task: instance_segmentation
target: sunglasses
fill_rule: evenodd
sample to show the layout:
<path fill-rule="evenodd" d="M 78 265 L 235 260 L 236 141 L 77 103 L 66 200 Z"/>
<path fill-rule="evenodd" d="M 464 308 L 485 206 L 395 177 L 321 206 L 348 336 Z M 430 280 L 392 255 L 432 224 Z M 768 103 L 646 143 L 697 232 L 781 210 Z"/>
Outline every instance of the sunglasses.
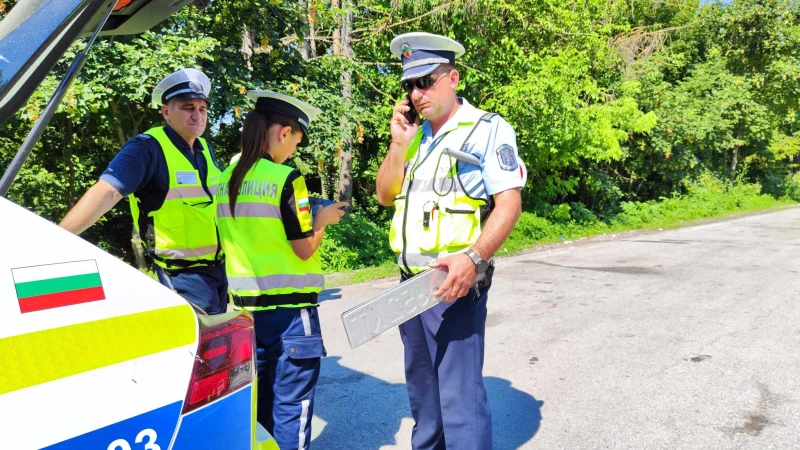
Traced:
<path fill-rule="evenodd" d="M 403 90 L 407 92 L 411 92 L 415 86 L 416 87 L 422 90 L 427 89 L 434 85 L 444 77 L 444 75 L 447 75 L 451 72 L 449 71 L 436 74 L 431 74 L 421 77 L 414 79 L 410 79 L 402 81 L 400 85 Z"/>

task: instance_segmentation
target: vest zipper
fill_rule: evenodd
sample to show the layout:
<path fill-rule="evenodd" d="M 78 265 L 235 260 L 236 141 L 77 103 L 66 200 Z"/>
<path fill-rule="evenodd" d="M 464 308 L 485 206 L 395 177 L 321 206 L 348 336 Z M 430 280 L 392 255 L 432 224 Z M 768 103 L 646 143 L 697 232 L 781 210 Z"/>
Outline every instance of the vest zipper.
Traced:
<path fill-rule="evenodd" d="M 410 178 L 408 188 L 406 193 L 403 222 L 402 239 L 403 239 L 402 260 L 405 267 L 408 273 L 413 273 L 408 265 L 406 256 L 407 250 L 407 234 L 406 236 L 408 209 L 411 189 L 413 185 L 414 178 L 414 174 L 417 168 L 423 164 L 443 140 L 445 136 L 454 130 L 450 130 L 440 137 L 428 151 L 418 166 L 415 161 L 419 159 L 420 151 L 419 147 L 415 156 L 415 160 L 410 170 Z"/>
<path fill-rule="evenodd" d="M 404 211 L 403 224 L 403 230 L 402 237 L 403 241 L 402 258 L 403 263 L 408 273 L 412 273 L 408 265 L 406 256 L 407 250 L 407 220 L 409 205 L 410 194 L 414 179 L 413 177 L 414 169 L 412 168 L 411 172 L 411 176 L 406 194 Z"/>

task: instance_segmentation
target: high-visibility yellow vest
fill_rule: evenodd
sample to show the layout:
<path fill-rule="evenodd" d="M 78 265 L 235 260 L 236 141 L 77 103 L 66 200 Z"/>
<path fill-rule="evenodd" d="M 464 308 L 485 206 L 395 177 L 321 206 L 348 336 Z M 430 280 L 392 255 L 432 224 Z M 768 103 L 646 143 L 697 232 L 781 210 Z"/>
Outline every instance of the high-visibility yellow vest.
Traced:
<path fill-rule="evenodd" d="M 404 272 L 418 273 L 429 268 L 429 264 L 443 252 L 453 253 L 462 250 L 476 242 L 482 231 L 482 207 L 488 205 L 489 197 L 473 198 L 465 191 L 457 172 L 458 160 L 442 151 L 449 145 L 458 150 L 475 126 L 475 122 L 463 122 L 437 141 L 436 145 L 423 156 L 419 150 L 423 133 L 421 128 L 410 145 L 407 156 L 408 161 L 401 193 L 394 200 L 395 212 L 392 220 L 389 238 L 391 247 L 398 256 L 398 264 Z"/>
<path fill-rule="evenodd" d="M 229 201 L 229 184 L 232 173 L 237 164 L 231 165 L 222 173 L 215 198 L 217 223 L 222 247 L 226 256 L 226 270 L 230 292 L 235 307 L 252 311 L 271 310 L 278 307 L 295 308 L 317 306 L 317 294 L 323 289 L 324 280 L 318 251 L 305 262 L 294 253 L 286 234 L 280 210 L 281 196 L 286 181 L 293 169 L 262 158 L 248 171 L 241 184 L 235 207 L 236 215 L 232 217 Z M 295 202 L 307 198 L 307 192 L 294 191 Z"/>
<path fill-rule="evenodd" d="M 187 158 L 170 140 L 163 127 L 155 127 L 145 132 L 157 140 L 164 155 L 169 175 L 169 187 L 163 204 L 159 209 L 148 213 L 153 222 L 153 233 L 149 251 L 155 263 L 166 269 L 175 269 L 204 266 L 215 263 L 221 259 L 221 250 L 214 221 L 215 213 L 212 196 L 221 172 L 212 161 L 208 145 L 204 139 L 198 138 L 202 146 L 207 168 L 206 184 L 211 195 L 203 188 L 199 173 Z M 133 194 L 128 195 L 135 229 L 141 235 L 139 228 L 139 211 L 138 198 Z"/>

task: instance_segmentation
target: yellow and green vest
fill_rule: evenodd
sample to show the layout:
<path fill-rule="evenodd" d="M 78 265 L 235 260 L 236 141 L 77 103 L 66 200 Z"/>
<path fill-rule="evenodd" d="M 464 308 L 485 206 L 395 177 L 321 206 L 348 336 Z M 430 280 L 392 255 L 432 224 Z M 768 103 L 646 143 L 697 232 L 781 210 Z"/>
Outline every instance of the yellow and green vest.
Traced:
<path fill-rule="evenodd" d="M 462 250 L 476 242 L 482 231 L 482 209 L 488 204 L 489 198 L 473 198 L 465 191 L 457 172 L 458 160 L 443 151 L 448 145 L 458 150 L 469 136 L 476 123 L 472 122 L 463 122 L 437 141 L 436 145 L 424 155 L 419 151 L 423 133 L 421 128 L 409 147 L 402 191 L 394 200 L 395 212 L 392 220 L 389 238 L 391 247 L 398 256 L 398 264 L 403 272 L 418 273 L 429 268 L 429 264 L 443 252 L 453 253 Z"/>
<path fill-rule="evenodd" d="M 150 247 L 147 251 L 153 258 L 155 263 L 164 269 L 177 269 L 209 265 L 218 262 L 221 258 L 220 246 L 215 225 L 215 210 L 212 196 L 221 172 L 212 161 L 208 145 L 204 139 L 198 138 L 202 145 L 207 168 L 206 184 L 211 195 L 203 188 L 199 173 L 192 164 L 170 140 L 163 127 L 154 127 L 144 133 L 153 137 L 157 140 L 164 155 L 169 175 L 169 187 L 163 204 L 159 209 L 149 212 L 148 216 L 152 222 L 153 234 L 152 239 L 144 239 Z M 140 212 L 137 198 L 134 193 L 129 195 L 129 199 L 135 231 L 142 235 L 139 225 Z"/>
<path fill-rule="evenodd" d="M 235 207 L 235 219 L 231 213 L 229 198 L 229 184 L 233 170 L 237 164 L 231 165 L 222 173 L 215 198 L 217 225 L 222 246 L 226 256 L 226 270 L 230 292 L 235 308 L 256 311 L 289 308 L 313 307 L 317 305 L 317 294 L 324 288 L 324 280 L 319 253 L 304 261 L 295 254 L 287 237 L 282 219 L 281 208 L 281 193 L 293 169 L 261 158 L 247 173 L 241 184 Z M 306 199 L 308 195 L 301 178 L 295 185 L 295 202 Z"/>

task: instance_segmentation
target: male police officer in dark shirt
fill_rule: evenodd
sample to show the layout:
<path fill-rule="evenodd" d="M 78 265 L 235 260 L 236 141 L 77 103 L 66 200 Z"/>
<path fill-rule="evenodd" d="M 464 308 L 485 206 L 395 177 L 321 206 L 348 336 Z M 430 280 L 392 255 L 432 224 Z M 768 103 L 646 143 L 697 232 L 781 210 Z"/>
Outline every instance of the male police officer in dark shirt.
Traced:
<path fill-rule="evenodd" d="M 78 234 L 92 225 L 124 197 L 129 196 L 135 229 L 145 244 L 145 252 L 155 263 L 154 268 L 161 282 L 210 314 L 225 312 L 227 303 L 227 283 L 222 255 L 214 222 L 213 195 L 220 172 L 212 149 L 200 136 L 204 133 L 207 121 L 208 94 L 212 85 L 206 75 L 196 69 L 183 69 L 167 76 L 154 88 L 153 101 L 162 104 L 161 111 L 166 123 L 163 127 L 155 127 L 129 140 L 111 162 L 95 185 L 91 187 L 60 223 L 61 227 Z"/>

